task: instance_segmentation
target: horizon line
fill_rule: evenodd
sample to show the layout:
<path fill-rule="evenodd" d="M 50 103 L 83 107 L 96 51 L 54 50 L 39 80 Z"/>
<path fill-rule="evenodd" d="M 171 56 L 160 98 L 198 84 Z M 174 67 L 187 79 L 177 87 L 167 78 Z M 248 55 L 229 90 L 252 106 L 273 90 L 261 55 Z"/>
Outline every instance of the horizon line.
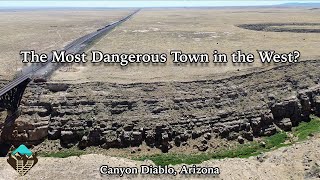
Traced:
<path fill-rule="evenodd" d="M 181 1 L 177 0 L 171 1 L 165 0 L 155 1 L 151 0 L 149 1 L 141 0 L 129 1 L 125 0 L 115 1 L 85 1 L 73 0 L 61 1 L 57 0 L 53 1 L 17 1 L 0 1 L 0 8 L 62 8 L 154 8 L 161 7 L 165 8 L 170 7 L 238 7 L 271 6 L 282 5 L 290 3 L 301 4 L 320 3 L 320 1 L 287 1 L 281 0 L 275 1 L 269 0 L 265 1 L 249 0 L 244 1 L 240 0 L 219 1 L 201 0 L 202 1 L 187 0 Z"/>

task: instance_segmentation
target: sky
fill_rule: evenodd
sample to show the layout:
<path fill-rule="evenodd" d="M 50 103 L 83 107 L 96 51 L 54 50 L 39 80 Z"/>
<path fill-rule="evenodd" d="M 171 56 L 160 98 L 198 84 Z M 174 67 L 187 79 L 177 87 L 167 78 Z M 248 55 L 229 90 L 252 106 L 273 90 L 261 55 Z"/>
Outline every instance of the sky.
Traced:
<path fill-rule="evenodd" d="M 68 1 L 58 0 L 52 1 L 48 0 L 44 0 L 28 1 L 18 0 L 4 1 L 0 0 L 0 8 L 29 8 L 36 7 L 196 7 L 223 6 L 248 6 L 269 5 L 273 5 L 287 3 L 298 2 L 303 3 L 320 2 L 320 1 L 296 1 L 274 0 L 263 1 L 259 0 L 244 1 L 238 0 L 227 0 L 223 1 L 205 0 L 196 1 L 194 0 L 166 0 L 162 1 L 150 0 L 130 0 L 132 1 L 124 0 L 112 0 L 108 1 L 98 0 L 91 1 L 87 0 L 66 0 Z"/>

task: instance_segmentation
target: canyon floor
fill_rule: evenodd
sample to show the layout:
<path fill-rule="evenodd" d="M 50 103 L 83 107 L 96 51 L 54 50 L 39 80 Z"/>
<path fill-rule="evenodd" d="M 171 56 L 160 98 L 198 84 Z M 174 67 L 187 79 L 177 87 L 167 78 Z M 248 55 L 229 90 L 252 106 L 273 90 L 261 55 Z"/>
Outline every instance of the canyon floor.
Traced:
<path fill-rule="evenodd" d="M 206 166 L 219 167 L 221 174 L 213 179 L 222 179 L 226 180 L 241 179 L 254 179 L 258 180 L 263 179 L 288 180 L 295 179 L 320 179 L 320 137 L 316 136 L 304 142 L 298 143 L 288 147 L 284 147 L 264 154 L 246 159 L 237 158 L 217 160 L 211 160 L 203 162 L 198 166 Z M 68 179 L 72 180 L 81 179 L 169 179 L 183 179 L 185 175 L 169 176 L 162 175 L 160 176 L 155 175 L 135 176 L 126 175 L 121 178 L 118 176 L 101 176 L 98 168 L 102 165 L 107 165 L 115 167 L 137 167 L 141 165 L 155 165 L 150 161 L 135 161 L 128 159 L 95 154 L 90 154 L 78 157 L 58 158 L 48 158 L 40 157 L 38 163 L 24 177 L 20 177 L 10 165 L 6 162 L 6 158 L 0 158 L 0 179 L 6 180 L 21 179 Z M 193 176 L 191 175 L 187 178 L 194 179 L 212 179 L 214 176 L 203 175 Z M 178 171 L 181 165 L 174 166 Z"/>

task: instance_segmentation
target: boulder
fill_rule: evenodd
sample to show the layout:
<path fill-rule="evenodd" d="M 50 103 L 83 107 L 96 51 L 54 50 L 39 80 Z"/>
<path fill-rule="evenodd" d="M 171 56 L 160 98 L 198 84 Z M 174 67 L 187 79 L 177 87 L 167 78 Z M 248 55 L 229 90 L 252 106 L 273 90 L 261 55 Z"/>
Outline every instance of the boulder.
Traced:
<path fill-rule="evenodd" d="M 230 132 L 228 138 L 227 136 L 227 140 L 233 140 L 237 139 L 238 135 L 238 133 L 236 132 Z"/>
<path fill-rule="evenodd" d="M 142 144 L 143 139 L 142 132 L 136 131 L 135 130 L 132 134 L 132 138 L 131 145 L 134 146 L 138 146 Z"/>
<path fill-rule="evenodd" d="M 60 83 L 47 83 L 47 89 L 52 92 L 66 91 L 69 87 L 69 85 Z"/>
<path fill-rule="evenodd" d="M 150 130 L 148 131 L 146 131 L 146 136 L 145 141 L 148 146 L 153 147 L 154 146 L 156 142 L 155 141 L 155 137 L 156 133 L 154 131 Z"/>
<path fill-rule="evenodd" d="M 106 148 L 117 148 L 121 146 L 121 141 L 116 132 L 117 131 L 110 130 L 106 130 L 108 131 L 104 131 L 103 134 L 102 141 L 103 139 L 104 143 L 103 147 Z"/>
<path fill-rule="evenodd" d="M 199 151 L 203 152 L 207 150 L 208 150 L 209 146 L 206 144 L 202 144 L 200 145 L 196 145 L 196 147 Z"/>
<path fill-rule="evenodd" d="M 210 140 L 212 137 L 211 133 L 206 133 L 205 132 L 204 137 L 206 140 Z"/>
<path fill-rule="evenodd" d="M 42 127 L 38 127 L 32 130 L 29 130 L 28 132 L 29 138 L 28 136 L 28 141 L 40 141 L 40 142 L 44 140 L 48 135 L 48 126 L 40 126 Z"/>
<path fill-rule="evenodd" d="M 61 129 L 60 128 L 58 129 L 49 128 L 48 131 L 48 139 L 51 140 L 55 140 L 60 139 L 61 135 Z"/>
<path fill-rule="evenodd" d="M 253 141 L 254 135 L 253 137 L 253 133 L 250 129 L 250 131 L 243 131 L 241 134 L 242 137 L 250 141 Z"/>
<path fill-rule="evenodd" d="M 237 140 L 240 144 L 244 144 L 245 140 L 242 136 L 238 136 L 237 139 Z"/>
<path fill-rule="evenodd" d="M 258 136 L 260 134 L 261 128 L 261 117 L 255 117 L 257 118 L 252 118 L 250 121 L 250 123 L 253 133 L 254 136 Z"/>
<path fill-rule="evenodd" d="M 262 114 L 261 115 L 261 120 L 260 122 L 261 126 L 272 124 L 274 121 L 274 116 L 271 111 L 267 111 Z"/>
<path fill-rule="evenodd" d="M 283 118 L 282 120 L 276 123 L 278 127 L 285 131 L 290 131 L 292 127 L 292 123 L 290 119 L 291 118 Z"/>
<path fill-rule="evenodd" d="M 181 139 L 180 135 L 179 135 L 175 137 L 174 140 L 176 146 L 179 147 L 181 144 Z"/>
<path fill-rule="evenodd" d="M 275 126 L 273 125 L 268 125 L 270 126 L 266 126 L 262 127 L 260 134 L 262 136 L 269 136 L 274 135 L 277 131 Z"/>
<path fill-rule="evenodd" d="M 122 144 L 124 147 L 129 147 L 131 144 L 132 135 L 132 131 L 123 131 L 120 137 Z"/>
<path fill-rule="evenodd" d="M 306 95 L 308 94 L 300 94 L 299 97 L 301 105 L 302 120 L 305 121 L 309 120 L 309 117 L 311 113 L 312 109 L 310 100 L 308 96 Z"/>
<path fill-rule="evenodd" d="M 169 142 L 169 137 L 168 133 L 165 132 L 161 134 L 161 143 L 160 147 L 162 151 L 162 152 L 167 153 L 171 147 L 171 146 Z"/>
<path fill-rule="evenodd" d="M 193 131 L 192 132 L 192 139 L 194 139 L 198 138 L 202 135 L 201 131 L 195 130 Z"/>
<path fill-rule="evenodd" d="M 89 145 L 88 141 L 89 143 L 88 138 L 87 136 L 83 136 L 81 140 L 78 144 L 79 149 L 84 149 Z"/>
<path fill-rule="evenodd" d="M 203 139 L 202 138 L 200 142 L 203 144 L 208 144 L 208 140 L 204 138 Z"/>
<path fill-rule="evenodd" d="M 101 134 L 102 134 L 101 130 L 97 128 L 95 128 L 89 132 L 88 139 L 89 144 L 94 146 L 101 145 L 103 143 L 102 140 Z"/>
<path fill-rule="evenodd" d="M 60 142 L 62 147 L 67 147 L 67 148 L 71 147 L 77 143 L 79 141 L 78 136 L 75 132 L 68 130 L 63 130 L 65 131 L 61 131 L 61 133 Z"/>
<path fill-rule="evenodd" d="M 188 132 L 184 132 L 184 133 L 180 135 L 181 142 L 182 141 L 186 141 L 192 137 L 190 136 L 192 135 L 188 134 Z"/>

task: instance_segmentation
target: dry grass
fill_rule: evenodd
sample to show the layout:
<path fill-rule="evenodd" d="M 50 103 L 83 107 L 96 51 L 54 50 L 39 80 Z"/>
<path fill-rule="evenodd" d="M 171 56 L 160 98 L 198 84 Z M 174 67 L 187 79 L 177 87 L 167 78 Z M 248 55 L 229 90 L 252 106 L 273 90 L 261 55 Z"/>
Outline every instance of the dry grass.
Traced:
<path fill-rule="evenodd" d="M 286 23 L 297 22 L 310 23 L 319 22 L 320 18 L 320 11 L 312 11 L 305 9 L 248 9 L 245 8 L 241 9 L 144 9 L 137 14 L 131 19 L 120 26 L 97 43 L 90 49 L 100 50 L 106 53 L 126 53 L 130 52 L 137 53 L 160 53 L 164 52 L 168 54 L 171 49 L 175 50 L 179 49 L 185 52 L 196 53 L 205 52 L 211 54 L 214 49 L 230 54 L 232 52 L 241 49 L 244 53 L 254 52 L 258 49 L 263 50 L 275 50 L 282 53 L 297 50 L 301 51 L 301 60 L 312 59 L 319 59 L 318 49 L 319 45 L 319 34 L 315 33 L 306 34 L 302 33 L 272 32 L 261 32 L 242 29 L 236 26 L 237 24 L 260 23 Z M 132 65 L 122 69 L 119 65 L 97 66 L 93 67 L 90 63 L 85 66 L 77 66 L 78 72 L 64 73 L 59 72 L 54 75 L 53 80 L 66 80 L 74 82 L 93 81 L 105 81 L 121 83 L 165 81 L 185 81 L 197 79 L 213 78 L 226 75 L 225 73 L 234 72 L 238 70 L 246 70 L 264 66 L 258 60 L 251 65 L 234 65 L 230 63 L 226 65 L 216 65 L 212 64 L 201 66 L 190 65 L 182 66 L 173 65 L 170 58 L 165 66 L 154 66 Z"/>
<path fill-rule="evenodd" d="M 114 21 L 128 14 L 132 10 L 127 10 L 123 9 L 119 10 L 113 10 L 66 10 L 34 11 L 24 11 L 0 12 L 0 65 L 1 69 L 0 74 L 0 79 L 11 79 L 15 71 L 23 66 L 20 60 L 19 54 L 20 50 L 36 50 L 37 52 L 46 53 L 56 49 L 61 49 L 71 41 L 95 30 L 110 22 Z"/>

